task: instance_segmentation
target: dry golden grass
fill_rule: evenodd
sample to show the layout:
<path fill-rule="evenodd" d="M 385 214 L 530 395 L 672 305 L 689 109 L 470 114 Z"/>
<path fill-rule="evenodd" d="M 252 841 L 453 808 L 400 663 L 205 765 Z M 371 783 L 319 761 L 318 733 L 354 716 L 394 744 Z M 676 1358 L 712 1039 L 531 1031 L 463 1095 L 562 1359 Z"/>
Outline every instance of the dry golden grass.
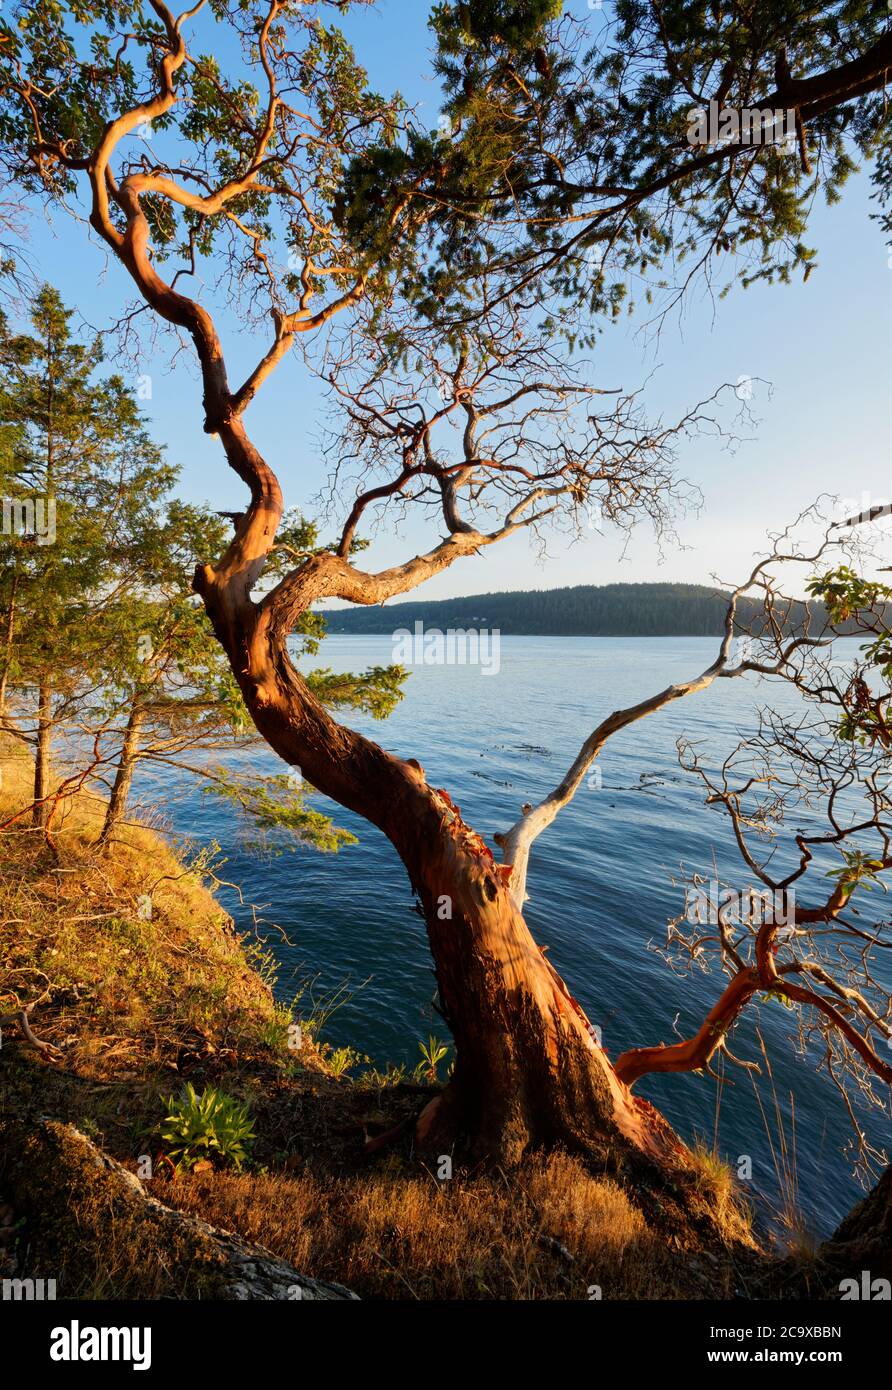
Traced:
<path fill-rule="evenodd" d="M 164 1194 L 173 1204 L 263 1245 L 314 1277 L 337 1280 L 368 1299 L 586 1299 L 601 1296 L 605 1299 L 727 1297 L 726 1275 L 673 1252 L 648 1228 L 641 1213 L 614 1182 L 592 1176 L 575 1158 L 558 1153 L 530 1159 L 518 1171 L 441 1182 L 408 1170 L 394 1157 L 376 1172 L 353 1176 L 205 1175 L 178 1178 Z"/>
<path fill-rule="evenodd" d="M 257 972 L 228 916 L 206 886 L 202 864 L 186 865 L 153 830 L 129 825 L 109 855 L 100 855 L 95 847 L 102 813 L 94 798 L 80 796 L 67 801 L 55 833 L 58 861 L 25 822 L 0 833 L 0 1015 L 31 1005 L 30 1023 L 37 1037 L 56 1048 L 51 1064 L 15 1046 L 0 1053 L 0 1090 L 24 1104 L 28 1087 L 67 1119 L 91 1119 L 110 1143 L 117 1136 L 124 1153 L 157 1117 L 160 1094 L 169 1094 L 196 1066 L 206 1078 L 225 1071 L 234 1091 L 258 1092 L 257 1072 L 281 1070 L 290 1060 L 286 1044 L 290 1014 L 275 1002 L 270 985 Z M 17 747 L 0 746 L 0 821 L 6 819 L 29 798 L 29 771 Z M 302 1067 L 324 1071 L 318 1052 L 308 1041 L 299 1055 Z M 6 1029 L 10 1041 L 17 1039 L 17 1024 Z"/>
<path fill-rule="evenodd" d="M 26 1124 L 28 1115 L 48 1114 L 74 1123 L 130 1167 L 147 1146 L 156 1154 L 164 1098 L 188 1077 L 249 1100 L 259 1130 L 255 1158 L 272 1170 L 243 1174 L 219 1171 L 152 1181 L 151 1194 L 270 1249 L 309 1275 L 343 1284 L 365 1297 L 408 1299 L 587 1299 L 598 1289 L 605 1298 L 727 1297 L 732 1290 L 729 1258 L 700 1254 L 696 1233 L 654 1232 L 624 1190 L 561 1153 L 531 1158 L 517 1171 L 464 1175 L 440 1183 L 408 1154 L 411 1119 L 423 1100 L 414 1088 L 339 1079 L 311 1041 L 296 1062 L 285 1046 L 289 1014 L 279 1006 L 196 867 L 188 868 L 152 830 L 130 826 L 108 856 L 95 851 L 103 806 L 84 795 L 68 802 L 55 830 L 58 861 L 25 826 L 0 834 L 0 1014 L 38 999 L 31 1018 L 34 1031 L 58 1050 L 52 1062 L 18 1045 L 0 1050 L 0 1110 Z M 91 1216 L 96 1266 L 106 1271 L 87 1295 L 115 1297 L 118 1277 L 130 1297 L 188 1296 L 188 1279 L 180 1290 L 149 1268 L 138 1279 L 116 1233 Z M 0 821 L 28 800 L 29 769 L 17 748 L 0 747 Z M 389 1130 L 400 1119 L 407 1125 L 399 1150 L 371 1161 L 362 1152 L 368 1125 Z M 51 1261 L 64 1246 L 71 1266 L 84 1230 L 73 1214 L 70 1229 L 58 1229 L 57 1248 L 41 1252 Z M 42 1222 L 43 1240 L 52 1241 L 57 1221 Z M 139 909 L 150 898 L 151 918 Z"/>
<path fill-rule="evenodd" d="M 693 1175 L 696 1188 L 708 1202 L 721 1228 L 729 1240 L 747 1241 L 750 1237 L 751 1215 L 742 1192 L 731 1167 L 713 1148 L 699 1139 L 689 1148 L 688 1165 Z"/>

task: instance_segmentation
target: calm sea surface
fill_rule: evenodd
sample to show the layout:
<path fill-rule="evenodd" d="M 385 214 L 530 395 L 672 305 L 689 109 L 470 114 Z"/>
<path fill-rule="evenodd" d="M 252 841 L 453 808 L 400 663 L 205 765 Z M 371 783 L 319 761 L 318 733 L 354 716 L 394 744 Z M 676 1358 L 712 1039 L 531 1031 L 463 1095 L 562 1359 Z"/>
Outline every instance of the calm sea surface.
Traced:
<path fill-rule="evenodd" d="M 526 920 L 602 1034 L 609 1055 L 691 1034 L 723 987 L 719 974 L 674 975 L 653 948 L 664 941 L 667 920 L 683 907 L 685 889 L 673 880 L 682 865 L 746 888 L 750 884 L 723 816 L 704 807 L 700 782 L 678 768 L 675 743 L 682 734 L 702 741 L 703 760 L 716 767 L 750 728 L 759 702 L 792 708 L 790 693 L 753 679 L 720 682 L 617 735 L 601 757 L 601 788 L 585 786 L 533 849 Z M 415 667 L 402 705 L 385 723 L 354 715 L 345 720 L 400 755 L 420 759 L 431 784 L 447 788 L 466 820 L 488 840 L 511 825 L 524 801 L 537 801 L 557 783 L 588 732 L 608 713 L 704 669 L 715 656 L 716 639 L 656 639 L 503 637 L 498 675 L 463 666 Z M 170 829 L 201 844 L 217 840 L 226 859 L 221 875 L 239 885 L 245 901 L 224 889 L 224 902 L 239 923 L 251 927 L 251 904 L 284 931 L 264 930 L 280 964 L 279 994 L 287 1002 L 309 977 L 319 1000 L 346 984 L 353 991 L 327 1025 L 328 1041 L 351 1044 L 378 1063 L 419 1061 L 418 1043 L 432 1031 L 446 1038 L 445 1026 L 429 1005 L 435 985 L 425 934 L 398 857 L 379 832 L 320 797 L 317 804 L 361 840 L 333 857 L 306 851 L 265 860 L 247 852 L 244 823 L 234 810 L 201 793 L 192 779 L 171 784 L 165 774 L 165 809 Z M 638 1086 L 687 1137 L 718 1138 L 721 1151 L 736 1164 L 743 1154 L 752 1157 L 752 1188 L 770 1203 L 779 1200 L 773 1152 L 779 1145 L 774 1092 L 795 1159 L 800 1203 L 816 1233 L 827 1233 L 860 1193 L 842 1149 L 850 1133 L 842 1101 L 827 1078 L 789 1042 L 791 1016 L 776 1002 L 754 1008 L 733 1035 L 732 1050 L 741 1058 L 758 1059 L 757 1026 L 769 1049 L 775 1084 L 726 1064 L 724 1086 L 708 1075 L 649 1078 Z M 329 637 L 312 665 L 355 670 L 392 661 L 389 636 Z M 892 1143 L 889 1113 L 873 1112 L 867 1123 L 876 1143 Z M 268 770 L 285 770 L 271 754 Z"/>

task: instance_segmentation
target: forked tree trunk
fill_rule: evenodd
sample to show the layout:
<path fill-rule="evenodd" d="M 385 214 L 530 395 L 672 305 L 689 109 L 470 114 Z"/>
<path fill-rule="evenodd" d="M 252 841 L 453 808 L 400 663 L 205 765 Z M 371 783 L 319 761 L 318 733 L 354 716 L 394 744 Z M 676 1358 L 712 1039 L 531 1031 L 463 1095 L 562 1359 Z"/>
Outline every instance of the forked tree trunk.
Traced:
<path fill-rule="evenodd" d="M 103 848 L 108 845 L 116 827 L 123 819 L 129 799 L 145 716 L 144 710 L 138 705 L 134 705 L 131 710 L 126 727 L 119 760 L 98 844 Z"/>
<path fill-rule="evenodd" d="M 529 1146 L 557 1144 L 619 1160 L 621 1150 L 663 1165 L 682 1145 L 649 1105 L 632 1097 L 593 1038 L 584 1015 L 534 941 L 511 894 L 506 873 L 477 834 L 466 825 L 446 794 L 429 786 L 420 765 L 398 759 L 356 733 L 337 724 L 310 693 L 288 659 L 284 638 L 274 632 L 264 610 L 242 608 L 234 614 L 231 593 L 216 584 L 214 572 L 206 566 L 195 576 L 218 635 L 228 653 L 254 721 L 267 742 L 288 763 L 298 766 L 312 785 L 381 828 L 398 851 L 423 908 L 443 1012 L 456 1039 L 456 1069 L 442 1097 L 420 1117 L 418 1139 L 442 1153 L 456 1142 L 478 1157 L 513 1163 Z"/>
<path fill-rule="evenodd" d="M 284 504 L 277 478 L 246 434 L 240 414 L 291 343 L 295 329 L 278 320 L 276 343 L 236 397 L 230 392 L 219 338 L 207 310 L 163 282 L 147 253 L 149 230 L 135 182 L 124 180 L 114 193 L 127 225 L 122 235 L 108 216 L 107 160 L 121 131 L 136 126 L 134 113 L 109 130 L 91 170 L 94 201 L 91 221 L 132 274 L 142 293 L 162 317 L 189 330 L 202 370 L 206 432 L 219 436 L 230 466 L 251 491 L 250 505 L 235 522 L 235 537 L 218 563 L 199 565 L 194 580 L 258 730 L 284 761 L 301 769 L 313 786 L 382 829 L 399 853 L 423 907 L 444 1011 L 456 1042 L 456 1072 L 440 1105 L 423 1117 L 422 1138 L 437 1144 L 464 1138 L 478 1155 L 513 1161 L 531 1144 L 558 1143 L 600 1151 L 625 1149 L 652 1160 L 665 1160 L 682 1146 L 662 1120 L 619 1082 L 566 989 L 539 951 L 484 843 L 457 820 L 448 802 L 428 786 L 420 768 L 400 760 L 331 719 L 295 671 L 286 644 L 298 618 L 317 599 L 334 596 L 371 604 L 408 589 L 477 548 L 482 538 L 470 528 L 456 528 L 434 551 L 382 576 L 363 576 L 349 565 L 348 527 L 340 552 L 311 556 L 259 603 L 251 595 L 274 543 Z M 154 103 L 139 109 L 142 120 L 162 113 L 175 103 L 172 75 L 186 59 L 182 37 L 171 28 L 171 52 L 160 65 L 162 90 Z M 451 918 L 438 915 L 444 899 L 451 900 Z"/>

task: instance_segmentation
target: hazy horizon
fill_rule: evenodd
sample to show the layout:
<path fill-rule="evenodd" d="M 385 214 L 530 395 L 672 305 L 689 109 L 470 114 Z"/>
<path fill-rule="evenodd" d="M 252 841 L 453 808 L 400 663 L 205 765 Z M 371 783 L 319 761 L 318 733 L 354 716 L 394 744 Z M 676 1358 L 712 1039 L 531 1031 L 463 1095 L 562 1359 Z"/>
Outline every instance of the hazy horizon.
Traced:
<path fill-rule="evenodd" d="M 666 580 L 629 580 L 621 579 L 594 584 L 582 582 L 573 584 L 559 583 L 551 585 L 536 585 L 525 588 L 497 589 L 467 593 L 460 593 L 417 599 L 418 589 L 411 591 L 412 597 L 404 594 L 397 595 L 381 604 L 370 606 L 383 607 L 412 606 L 416 603 L 444 603 L 459 599 L 486 598 L 520 594 L 553 592 L 565 589 L 635 587 L 650 587 L 657 585 L 672 587 L 679 586 L 708 589 L 716 591 L 731 592 L 722 586 L 706 582 Z M 313 609 L 318 612 L 339 611 L 358 606 L 337 601 L 327 601 L 332 607 Z"/>

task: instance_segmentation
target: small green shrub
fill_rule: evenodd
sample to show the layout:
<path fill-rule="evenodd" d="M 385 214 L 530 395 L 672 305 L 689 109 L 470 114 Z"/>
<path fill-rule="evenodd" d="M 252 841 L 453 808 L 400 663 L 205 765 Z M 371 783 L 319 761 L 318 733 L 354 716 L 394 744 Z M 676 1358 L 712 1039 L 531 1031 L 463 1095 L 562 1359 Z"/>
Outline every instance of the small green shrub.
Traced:
<path fill-rule="evenodd" d="M 345 1077 L 350 1070 L 358 1065 L 369 1061 L 369 1059 L 348 1045 L 335 1049 L 328 1045 L 323 1043 L 322 1052 L 326 1066 L 332 1075 L 339 1079 Z"/>
<path fill-rule="evenodd" d="M 416 1066 L 414 1074 L 417 1079 L 422 1079 L 434 1084 L 439 1080 L 438 1071 L 439 1063 L 448 1055 L 449 1047 L 433 1034 L 430 1034 L 428 1043 L 420 1042 L 419 1047 L 423 1060 Z"/>
<path fill-rule="evenodd" d="M 167 1147 L 167 1154 L 178 1171 L 189 1170 L 202 1160 L 225 1164 L 230 1163 L 240 1169 L 249 1156 L 249 1150 L 255 1136 L 247 1105 L 223 1094 L 214 1087 L 206 1087 L 199 1096 L 190 1082 L 179 1098 L 169 1097 L 168 1114 L 161 1123 L 160 1134 Z"/>

